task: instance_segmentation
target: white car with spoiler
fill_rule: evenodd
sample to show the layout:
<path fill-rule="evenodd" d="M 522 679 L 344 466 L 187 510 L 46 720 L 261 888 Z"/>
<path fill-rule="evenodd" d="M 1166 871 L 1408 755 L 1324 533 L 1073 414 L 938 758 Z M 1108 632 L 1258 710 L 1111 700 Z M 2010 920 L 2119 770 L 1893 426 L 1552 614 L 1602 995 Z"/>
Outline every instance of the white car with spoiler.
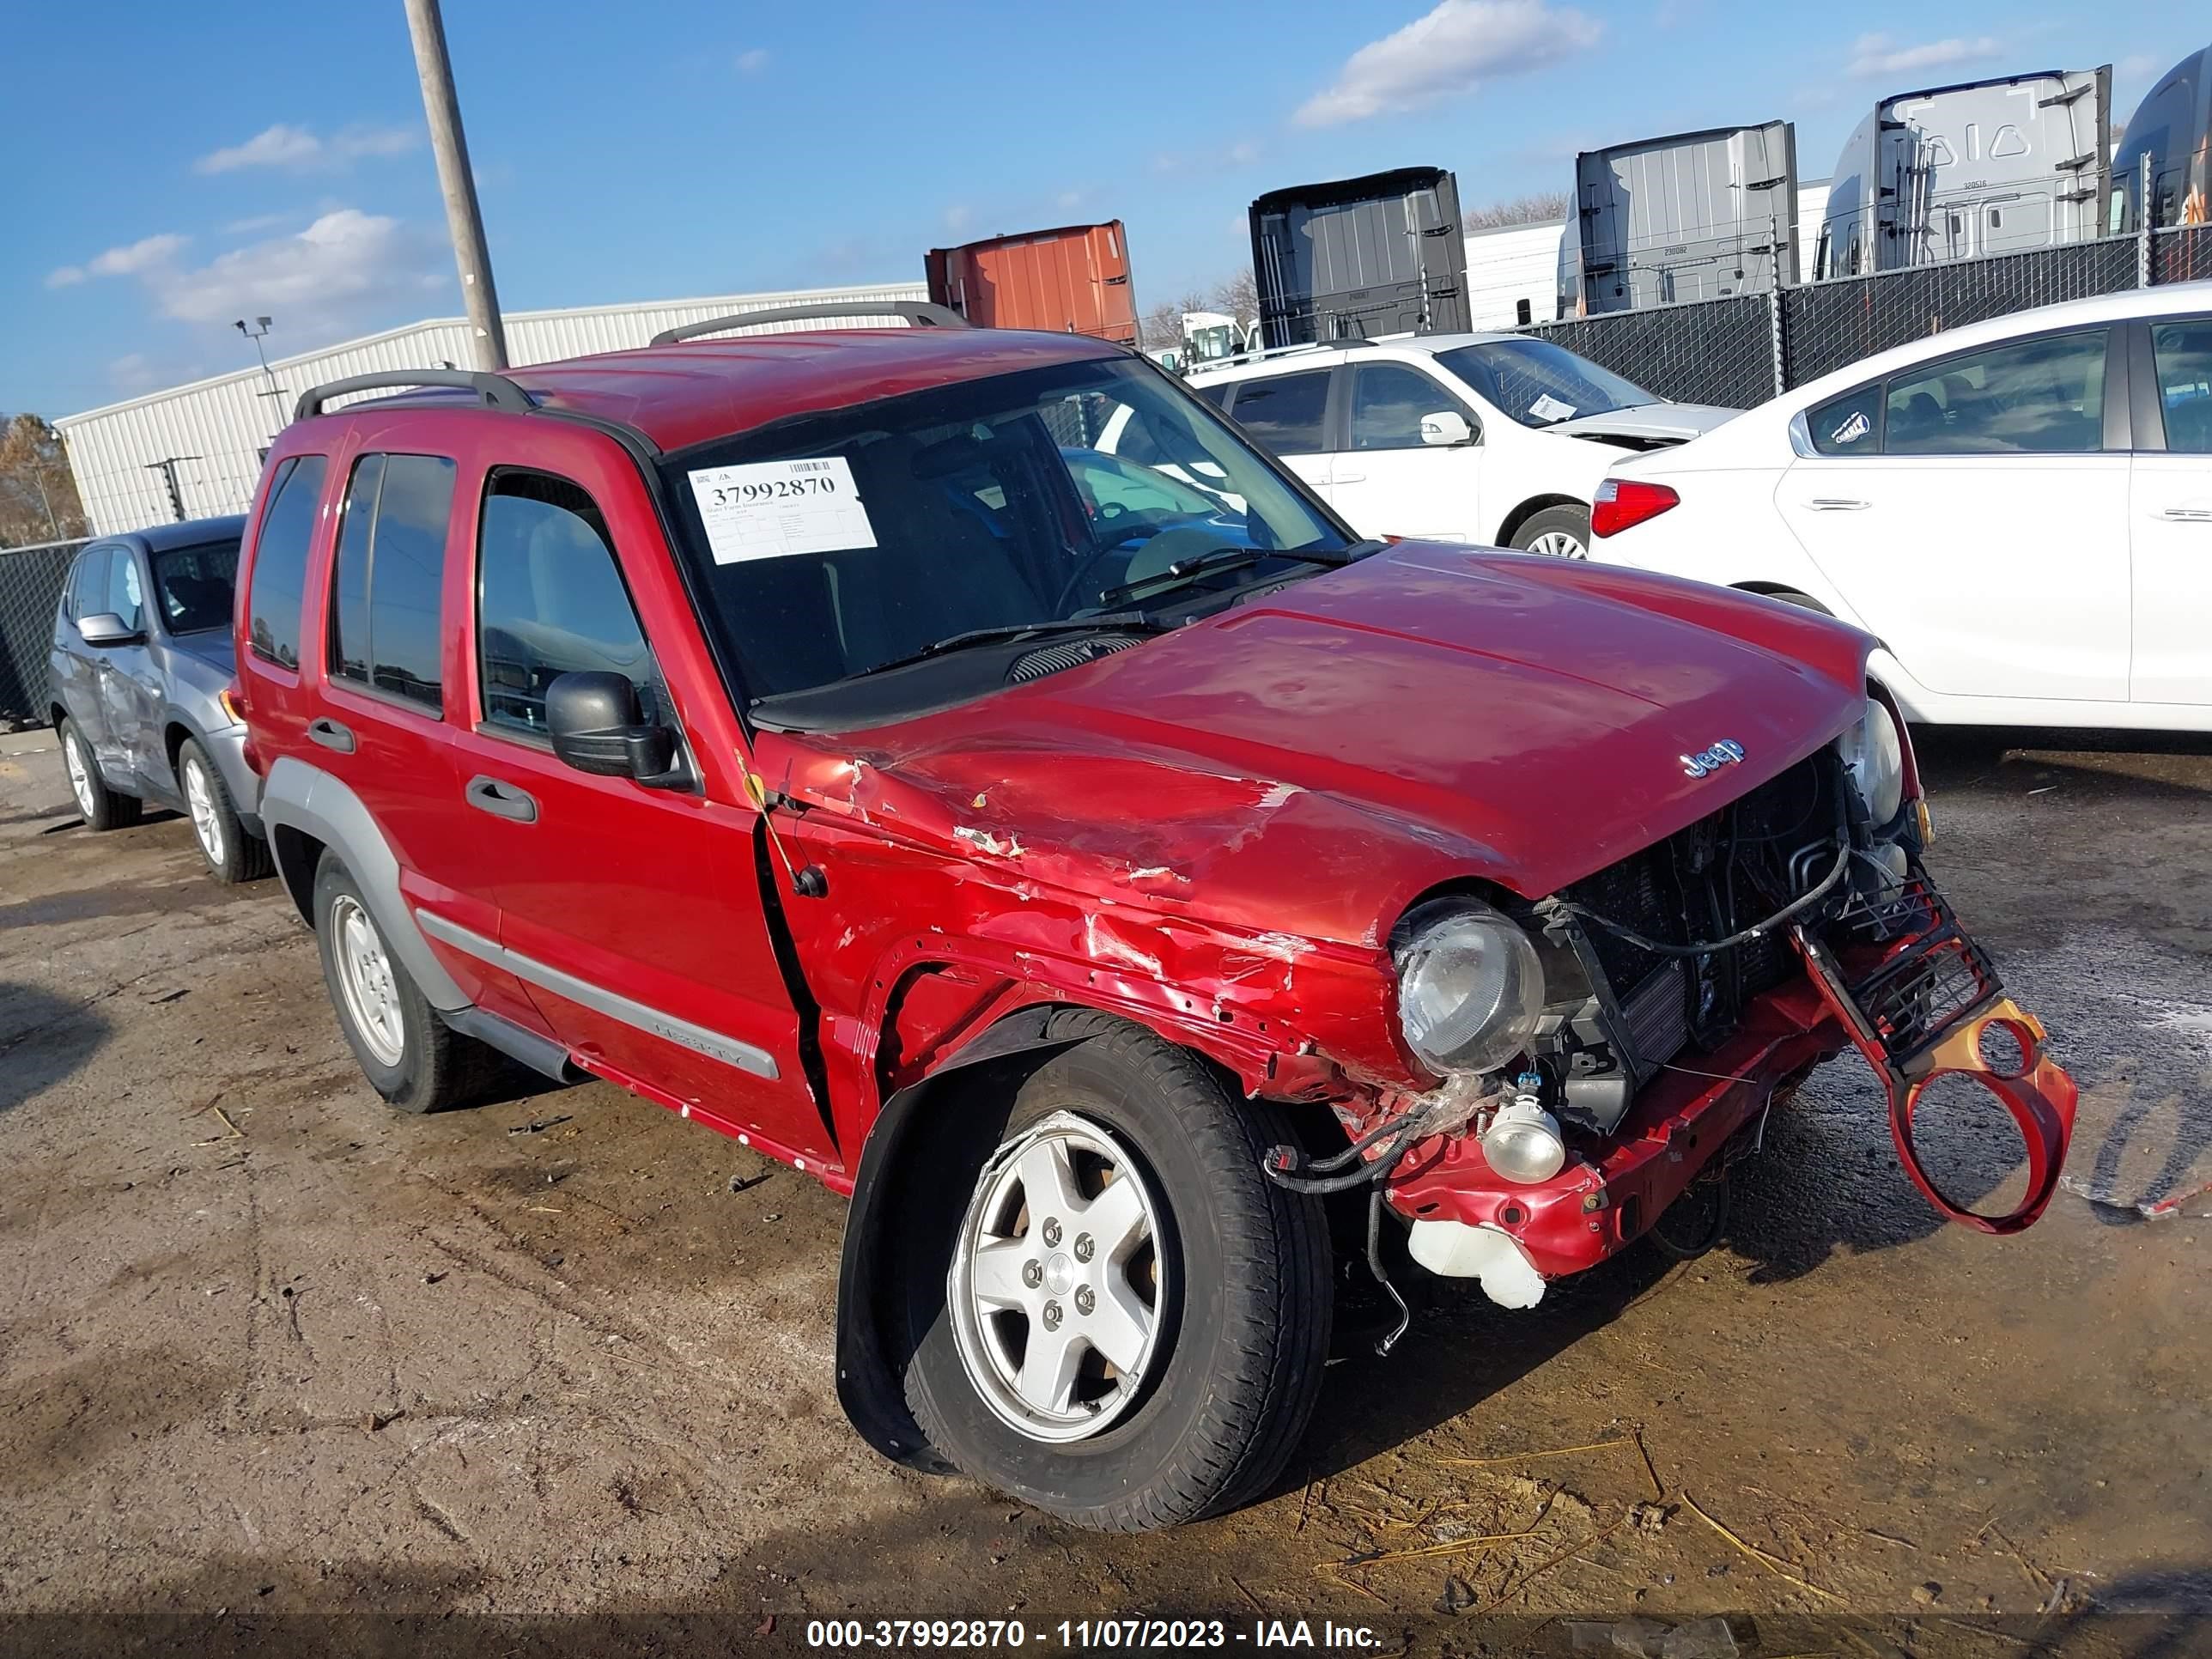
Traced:
<path fill-rule="evenodd" d="M 1592 558 L 1770 594 L 1851 621 L 1882 641 L 1871 670 L 1917 721 L 2212 731 L 2212 283 L 2198 282 L 2066 302 L 1942 332 L 1869 357 L 1784 394 L 1696 441 L 1656 454 L 1620 458 L 1598 495 Z"/>
<path fill-rule="evenodd" d="M 1591 500 L 1610 465 L 1630 453 L 1675 446 L 1731 418 L 1736 410 L 1668 402 L 1542 337 L 1503 332 L 1409 336 L 1286 349 L 1198 370 L 1188 383 L 1313 486 L 1361 536 L 1463 541 L 1578 558 L 1587 555 Z M 1097 447 L 1112 453 L 1117 434 L 1106 432 Z"/>

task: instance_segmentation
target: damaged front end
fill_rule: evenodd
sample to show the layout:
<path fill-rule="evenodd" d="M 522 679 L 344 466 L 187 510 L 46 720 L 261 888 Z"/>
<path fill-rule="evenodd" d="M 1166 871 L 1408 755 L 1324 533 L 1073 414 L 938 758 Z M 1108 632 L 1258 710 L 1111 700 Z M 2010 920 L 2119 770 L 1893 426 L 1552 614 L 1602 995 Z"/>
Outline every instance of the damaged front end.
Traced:
<path fill-rule="evenodd" d="M 1534 902 L 1449 895 L 1413 908 L 1393 938 L 1407 1045 L 1441 1083 L 1425 1094 L 1393 1097 L 1352 1128 L 1357 1156 L 1301 1169 L 1294 1158 L 1273 1161 L 1279 1179 L 1347 1186 L 1364 1177 L 1409 1225 L 1412 1256 L 1433 1272 L 1475 1279 L 1504 1306 L 1531 1306 L 1549 1279 L 1589 1267 L 1648 1231 L 1686 1188 L 1757 1146 L 1771 1102 L 1815 1064 L 1855 1046 L 1883 1080 L 1896 1153 L 1913 1182 L 1947 1218 L 2002 1235 L 2032 1225 L 2055 1191 L 2073 1121 L 2076 1087 L 2045 1051 L 2044 1027 L 2006 995 L 1988 957 L 1961 928 L 1922 866 L 1929 822 L 1893 712 L 1872 699 L 1855 730 L 1687 828 Z M 1931 1084 L 1956 1073 L 1972 1079 L 2005 1107 L 2025 1142 L 2027 1193 L 2009 1212 L 1985 1216 L 1939 1187 L 1914 1147 L 1912 1121 Z M 1723 775 L 1741 750 L 1723 740 L 1683 763 Z"/>

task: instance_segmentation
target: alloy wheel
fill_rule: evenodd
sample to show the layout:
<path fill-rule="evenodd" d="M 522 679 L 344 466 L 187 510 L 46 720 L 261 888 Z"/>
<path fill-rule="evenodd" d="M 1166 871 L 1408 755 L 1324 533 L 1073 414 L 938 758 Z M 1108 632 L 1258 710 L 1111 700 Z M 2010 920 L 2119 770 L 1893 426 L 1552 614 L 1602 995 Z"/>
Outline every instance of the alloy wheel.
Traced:
<path fill-rule="evenodd" d="M 1533 553 L 1569 559 L 1587 559 L 1587 550 L 1583 544 L 1571 534 L 1563 531 L 1550 531 L 1538 536 L 1528 544 L 1528 550 Z"/>
<path fill-rule="evenodd" d="M 335 962 L 349 1019 L 371 1054 L 382 1066 L 398 1066 L 405 1052 L 404 1017 L 393 969 L 380 938 L 363 906 L 349 894 L 340 894 L 332 903 L 330 916 Z"/>
<path fill-rule="evenodd" d="M 1134 1404 L 1159 1353 L 1161 1321 L 1170 1289 L 1160 1239 L 1160 1207 L 1128 1149 L 1100 1125 L 1070 1113 L 1055 1111 L 1000 1148 L 986 1165 L 958 1233 L 948 1279 L 948 1301 L 963 1367 L 983 1402 L 1001 1420 L 1030 1438 L 1054 1443 L 1081 1440 L 1103 1431 Z"/>
<path fill-rule="evenodd" d="M 81 740 L 73 731 L 65 737 L 63 745 L 66 769 L 74 796 L 82 815 L 88 822 L 94 817 L 97 804 L 87 762 L 83 755 Z"/>
<path fill-rule="evenodd" d="M 226 855 L 225 833 L 213 786 L 203 763 L 195 756 L 187 756 L 184 764 L 184 788 L 188 810 L 197 838 L 208 861 L 220 870 Z"/>

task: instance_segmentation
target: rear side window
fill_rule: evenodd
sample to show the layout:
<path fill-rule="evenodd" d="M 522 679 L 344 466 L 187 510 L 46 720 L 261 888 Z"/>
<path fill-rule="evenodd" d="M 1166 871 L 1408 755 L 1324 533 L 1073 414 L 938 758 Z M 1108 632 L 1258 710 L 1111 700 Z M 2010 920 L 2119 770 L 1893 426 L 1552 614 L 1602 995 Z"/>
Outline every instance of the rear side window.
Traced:
<path fill-rule="evenodd" d="M 319 502 L 327 468 L 327 457 L 311 455 L 288 459 L 274 482 L 258 541 L 249 589 L 249 647 L 255 654 L 287 669 L 298 668 L 306 570 Z"/>
<path fill-rule="evenodd" d="M 2152 343 L 2168 452 L 2212 455 L 2212 319 L 2198 319 L 2152 328 Z"/>
<path fill-rule="evenodd" d="M 2027 340 L 1948 360 L 1896 377 L 1888 383 L 1883 445 L 1887 455 L 2092 453 L 2102 449 L 2106 331 L 2100 331 Z"/>
<path fill-rule="evenodd" d="M 565 672 L 602 671 L 621 673 L 636 687 L 650 718 L 665 710 L 654 665 L 617 563 L 603 515 L 586 491 L 565 480 L 540 473 L 509 472 L 495 476 L 484 501 L 480 527 L 477 623 L 485 724 L 538 736 L 545 732 L 544 700 L 547 686 Z"/>
<path fill-rule="evenodd" d="M 1324 449 L 1324 427 L 1329 373 L 1324 370 L 1242 382 L 1234 407 L 1234 418 L 1255 441 L 1279 455 L 1316 453 Z"/>
<path fill-rule="evenodd" d="M 331 672 L 438 711 L 442 702 L 441 600 L 447 534 L 455 479 L 455 463 L 442 457 L 394 454 L 362 458 L 349 487 L 332 586 Z"/>
<path fill-rule="evenodd" d="M 1807 417 L 1811 441 L 1817 453 L 1830 456 L 1871 455 L 1878 453 L 1882 389 L 1879 382 L 1857 389 L 1811 411 Z"/>
<path fill-rule="evenodd" d="M 110 549 L 103 546 L 88 549 L 80 555 L 72 572 L 69 592 L 69 615 L 77 622 L 100 612 L 105 601 Z"/>
<path fill-rule="evenodd" d="M 1196 395 L 1218 410 L 1226 410 L 1230 396 L 1235 386 L 1236 382 L 1217 382 L 1191 388 Z"/>

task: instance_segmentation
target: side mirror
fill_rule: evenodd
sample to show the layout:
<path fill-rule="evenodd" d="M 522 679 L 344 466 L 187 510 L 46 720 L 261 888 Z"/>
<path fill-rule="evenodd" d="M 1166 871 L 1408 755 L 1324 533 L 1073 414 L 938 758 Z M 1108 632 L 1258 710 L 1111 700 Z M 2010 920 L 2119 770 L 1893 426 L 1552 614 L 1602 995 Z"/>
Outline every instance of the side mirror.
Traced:
<path fill-rule="evenodd" d="M 628 778 L 651 787 L 686 787 L 690 781 L 689 769 L 678 767 L 677 736 L 672 728 L 645 722 L 635 686 L 623 675 L 605 671 L 579 671 L 558 675 L 546 690 L 545 704 L 547 724 L 555 753 L 566 765 L 591 775 Z"/>
<path fill-rule="evenodd" d="M 87 645 L 96 647 L 117 647 L 141 642 L 144 637 L 143 631 L 131 629 L 116 613 L 96 613 L 78 620 L 77 629 L 81 637 Z"/>
<path fill-rule="evenodd" d="M 1472 444 L 1475 440 L 1474 430 L 1466 416 L 1454 410 L 1425 414 L 1420 418 L 1419 428 L 1422 442 L 1428 447 L 1455 447 Z"/>

